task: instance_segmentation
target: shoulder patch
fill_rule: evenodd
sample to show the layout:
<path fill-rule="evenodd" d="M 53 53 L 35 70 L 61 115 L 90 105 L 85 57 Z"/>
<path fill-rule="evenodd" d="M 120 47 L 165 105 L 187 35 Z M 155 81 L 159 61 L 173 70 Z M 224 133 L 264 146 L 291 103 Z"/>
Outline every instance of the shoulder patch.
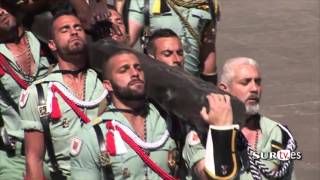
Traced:
<path fill-rule="evenodd" d="M 22 109 L 24 107 L 27 101 L 29 94 L 28 88 L 27 90 L 22 90 L 22 91 L 19 98 L 19 105 Z"/>
<path fill-rule="evenodd" d="M 200 139 L 198 135 L 195 131 L 194 132 L 193 130 L 189 132 L 187 136 L 187 143 L 191 146 L 192 146 L 196 145 L 200 143 Z"/>
<path fill-rule="evenodd" d="M 70 154 L 73 156 L 77 156 L 79 153 L 81 149 L 82 143 L 82 142 L 79 138 L 75 137 L 74 136 L 71 140 Z"/>

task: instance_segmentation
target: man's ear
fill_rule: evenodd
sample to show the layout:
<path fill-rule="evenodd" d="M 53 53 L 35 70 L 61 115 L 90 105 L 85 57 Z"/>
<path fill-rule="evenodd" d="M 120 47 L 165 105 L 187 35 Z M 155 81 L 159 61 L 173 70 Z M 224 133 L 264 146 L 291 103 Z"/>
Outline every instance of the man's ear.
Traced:
<path fill-rule="evenodd" d="M 229 92 L 228 86 L 224 83 L 219 83 L 218 87 L 223 90 L 227 92 Z"/>
<path fill-rule="evenodd" d="M 106 89 L 110 92 L 114 91 L 113 90 L 113 88 L 109 80 L 103 80 L 103 85 L 105 89 Z"/>
<path fill-rule="evenodd" d="M 53 50 L 53 52 L 57 50 L 56 44 L 55 44 L 53 40 L 49 40 L 48 44 L 48 48 L 49 47 L 52 52 Z"/>

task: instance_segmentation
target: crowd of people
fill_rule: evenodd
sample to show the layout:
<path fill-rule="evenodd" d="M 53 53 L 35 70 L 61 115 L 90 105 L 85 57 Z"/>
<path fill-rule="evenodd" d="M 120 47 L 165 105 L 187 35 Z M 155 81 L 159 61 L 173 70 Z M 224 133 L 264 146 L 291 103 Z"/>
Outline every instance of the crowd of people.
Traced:
<path fill-rule="evenodd" d="M 278 123 L 260 114 L 259 107 L 262 90 L 262 75 L 258 64 L 255 60 L 245 57 L 238 57 L 226 60 L 218 80 L 216 63 L 215 38 L 216 24 L 220 14 L 218 1 L 197 0 L 193 1 L 183 0 L 125 0 L 117 1 L 71 0 L 56 4 L 49 1 L 28 1 L 0 0 L 0 180 L 23 180 L 112 179 L 164 179 L 168 180 L 181 179 L 295 179 L 293 164 L 289 161 L 251 159 L 250 151 L 261 152 L 275 152 L 285 149 L 294 150 L 295 144 L 291 134 Z M 146 74 L 140 58 L 143 52 L 152 59 L 149 63 L 164 63 L 167 69 L 179 69 L 185 73 L 187 78 L 199 78 L 220 88 L 226 93 L 210 93 L 205 95 L 206 101 L 201 110 L 197 110 L 201 118 L 195 121 L 206 123 L 207 134 L 203 138 L 195 128 L 181 119 L 163 113 L 162 107 L 152 103 L 152 99 L 147 98 Z M 51 12 L 50 21 L 45 25 L 50 32 L 46 42 L 37 38 L 37 32 L 32 32 L 32 17 L 39 15 L 45 11 Z M 123 48 L 107 53 L 108 56 L 90 55 L 91 42 L 99 39 L 107 39 Z M 234 124 L 237 118 L 232 105 L 233 96 L 243 103 L 245 110 L 245 118 L 242 124 Z M 91 61 L 100 62 L 101 67 L 93 67 Z M 178 120 L 181 127 L 174 126 Z M 263 168 L 259 167 L 258 162 L 264 164 Z M 184 92 L 175 92 L 182 96 Z"/>

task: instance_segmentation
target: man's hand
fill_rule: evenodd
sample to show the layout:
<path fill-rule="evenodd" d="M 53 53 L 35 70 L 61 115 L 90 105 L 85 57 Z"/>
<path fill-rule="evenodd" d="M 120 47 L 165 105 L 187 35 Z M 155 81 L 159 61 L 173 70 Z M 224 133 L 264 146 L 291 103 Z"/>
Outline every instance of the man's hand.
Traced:
<path fill-rule="evenodd" d="M 202 109 L 200 113 L 205 122 L 212 125 L 220 126 L 231 125 L 233 120 L 232 107 L 231 109 L 230 97 L 229 95 L 225 95 L 210 93 L 212 94 L 207 95 L 207 97 L 209 105 L 209 112 L 206 107 L 202 107 Z"/>
<path fill-rule="evenodd" d="M 85 30 L 89 31 L 90 32 L 97 29 L 95 29 L 95 25 L 98 23 L 108 22 L 109 20 L 110 13 L 108 11 L 107 4 L 103 1 L 97 2 L 93 0 L 89 0 L 90 5 L 85 2 L 87 1 L 83 0 L 69 0 L 69 1 L 72 5 L 76 11 L 77 15 L 79 18 Z"/>
<path fill-rule="evenodd" d="M 202 160 L 201 160 L 198 162 L 197 163 L 193 168 L 193 170 L 197 177 L 198 178 L 202 180 L 205 180 L 209 179 L 205 172 L 205 162 L 203 158 Z"/>

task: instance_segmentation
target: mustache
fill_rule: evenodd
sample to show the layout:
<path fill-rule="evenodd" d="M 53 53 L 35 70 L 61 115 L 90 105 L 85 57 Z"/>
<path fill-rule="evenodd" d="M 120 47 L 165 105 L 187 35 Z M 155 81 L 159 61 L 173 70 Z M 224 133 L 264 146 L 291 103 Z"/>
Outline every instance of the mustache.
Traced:
<path fill-rule="evenodd" d="M 260 98 L 258 94 L 251 94 L 245 99 L 248 100 L 253 100 L 251 99 L 256 100 L 259 102 L 260 100 Z"/>
<path fill-rule="evenodd" d="M 178 67 L 182 67 L 182 63 L 180 62 L 174 62 L 173 64 L 177 65 Z"/>
<path fill-rule="evenodd" d="M 79 37 L 74 37 L 70 39 L 69 38 L 69 43 L 75 41 L 82 41 L 83 43 L 83 39 Z"/>
<path fill-rule="evenodd" d="M 137 83 L 143 83 L 144 85 L 144 81 L 138 78 L 132 80 L 127 84 L 130 85 Z"/>

